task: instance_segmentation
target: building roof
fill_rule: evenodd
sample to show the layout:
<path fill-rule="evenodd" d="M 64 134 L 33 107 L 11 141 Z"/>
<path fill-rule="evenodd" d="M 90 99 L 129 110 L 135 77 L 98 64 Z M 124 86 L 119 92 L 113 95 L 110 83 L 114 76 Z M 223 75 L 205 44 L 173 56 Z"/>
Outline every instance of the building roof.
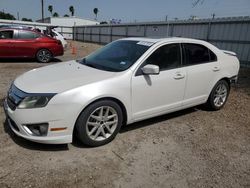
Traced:
<path fill-rule="evenodd" d="M 91 19 L 87 18 L 83 18 L 75 16 L 70 16 L 68 17 L 48 17 L 44 18 L 44 20 L 59 19 L 63 19 L 67 20 L 72 19 L 76 19 L 90 21 L 92 22 L 99 23 L 98 21 Z M 38 19 L 40 20 L 35 20 L 38 22 L 42 22 L 42 19 Z"/>

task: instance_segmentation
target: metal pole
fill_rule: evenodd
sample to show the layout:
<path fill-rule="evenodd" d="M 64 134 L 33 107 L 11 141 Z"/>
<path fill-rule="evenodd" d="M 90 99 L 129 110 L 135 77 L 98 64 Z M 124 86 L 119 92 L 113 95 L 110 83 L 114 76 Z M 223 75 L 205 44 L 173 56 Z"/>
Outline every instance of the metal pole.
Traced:
<path fill-rule="evenodd" d="M 167 37 L 169 37 L 169 21 L 167 19 Z"/>
<path fill-rule="evenodd" d="M 42 24 L 44 21 L 44 2 L 45 1 L 41 0 L 42 12 Z"/>
<path fill-rule="evenodd" d="M 206 41 L 209 41 L 210 37 L 211 27 L 211 21 L 209 21 L 207 29 L 207 32 Z"/>

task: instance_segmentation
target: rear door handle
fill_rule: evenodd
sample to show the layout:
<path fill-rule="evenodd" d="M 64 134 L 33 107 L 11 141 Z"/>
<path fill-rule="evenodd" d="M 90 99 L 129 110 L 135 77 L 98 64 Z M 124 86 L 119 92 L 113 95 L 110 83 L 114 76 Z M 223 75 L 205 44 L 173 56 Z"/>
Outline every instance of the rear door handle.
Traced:
<path fill-rule="evenodd" d="M 178 72 L 176 73 L 175 74 L 174 79 L 179 80 L 179 79 L 183 79 L 185 76 L 185 75 L 179 72 Z"/>
<path fill-rule="evenodd" d="M 220 67 L 216 66 L 214 68 L 213 66 L 213 71 L 216 72 L 220 70 Z"/>

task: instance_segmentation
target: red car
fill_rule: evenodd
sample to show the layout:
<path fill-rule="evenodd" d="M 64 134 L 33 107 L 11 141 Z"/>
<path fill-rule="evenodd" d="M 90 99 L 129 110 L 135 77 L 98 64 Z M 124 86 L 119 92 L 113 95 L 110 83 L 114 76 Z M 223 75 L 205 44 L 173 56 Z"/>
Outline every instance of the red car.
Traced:
<path fill-rule="evenodd" d="M 53 57 L 63 55 L 64 52 L 63 47 L 60 41 L 47 36 L 41 33 L 35 31 L 19 29 L 0 29 L 0 58 L 18 58 L 22 57 L 23 58 L 36 58 L 39 62 L 46 63 L 50 61 Z"/>

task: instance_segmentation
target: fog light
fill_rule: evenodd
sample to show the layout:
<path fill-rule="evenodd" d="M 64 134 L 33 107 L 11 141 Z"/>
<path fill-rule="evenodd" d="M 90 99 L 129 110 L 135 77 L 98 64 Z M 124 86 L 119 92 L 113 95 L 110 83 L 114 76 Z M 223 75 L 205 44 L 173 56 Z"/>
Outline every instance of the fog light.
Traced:
<path fill-rule="evenodd" d="M 48 123 L 42 123 L 38 124 L 26 124 L 24 127 L 28 128 L 26 130 L 31 134 L 35 136 L 46 136 L 48 132 Z"/>

